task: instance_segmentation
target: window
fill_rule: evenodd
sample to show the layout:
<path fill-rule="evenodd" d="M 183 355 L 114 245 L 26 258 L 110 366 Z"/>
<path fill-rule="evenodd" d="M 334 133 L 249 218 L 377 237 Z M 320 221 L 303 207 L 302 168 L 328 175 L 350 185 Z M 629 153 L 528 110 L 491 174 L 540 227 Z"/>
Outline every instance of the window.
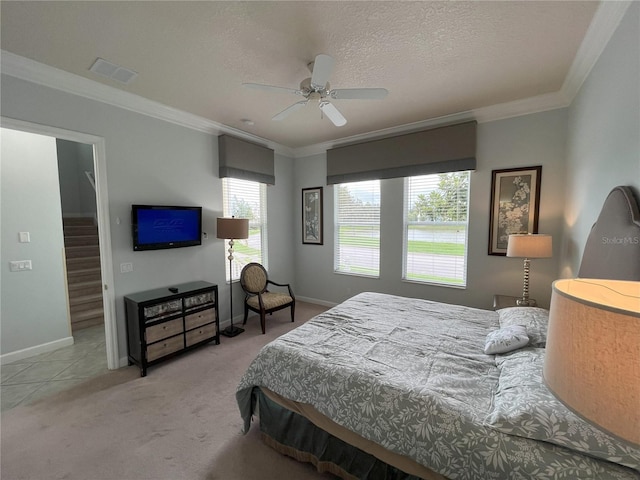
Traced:
<path fill-rule="evenodd" d="M 404 258 L 403 279 L 413 281 L 445 285 L 466 286 L 466 266 L 469 189 L 469 171 L 464 171 L 405 178 L 404 236 L 403 253 Z"/>
<path fill-rule="evenodd" d="M 335 185 L 335 232 L 334 271 L 342 273 L 379 277 L 380 215 L 380 184 L 378 180 Z"/>
<path fill-rule="evenodd" d="M 258 262 L 267 268 L 266 185 L 256 182 L 227 177 L 223 179 L 223 215 L 226 217 L 249 218 L 249 239 L 234 240 L 234 259 L 232 263 L 234 280 L 239 279 L 242 267 L 251 262 Z M 228 240 L 225 246 L 225 262 L 226 278 L 229 278 Z"/>

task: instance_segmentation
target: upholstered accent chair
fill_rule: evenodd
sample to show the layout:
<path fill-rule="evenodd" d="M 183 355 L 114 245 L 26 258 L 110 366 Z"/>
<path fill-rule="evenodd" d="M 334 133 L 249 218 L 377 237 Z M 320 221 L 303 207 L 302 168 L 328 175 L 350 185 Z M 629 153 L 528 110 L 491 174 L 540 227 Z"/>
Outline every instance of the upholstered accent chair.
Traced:
<path fill-rule="evenodd" d="M 285 308 L 291 307 L 291 321 L 294 322 L 295 306 L 295 297 L 291 288 L 290 284 L 280 284 L 269 280 L 266 269 L 260 263 L 249 263 L 242 269 L 240 277 L 240 283 L 246 295 L 245 298 L 244 319 L 243 324 L 246 324 L 249 309 L 259 314 L 261 323 L 262 333 L 265 334 L 265 323 L 266 315 Z M 286 287 L 289 293 L 272 292 L 268 290 L 269 284 L 279 287 Z"/>

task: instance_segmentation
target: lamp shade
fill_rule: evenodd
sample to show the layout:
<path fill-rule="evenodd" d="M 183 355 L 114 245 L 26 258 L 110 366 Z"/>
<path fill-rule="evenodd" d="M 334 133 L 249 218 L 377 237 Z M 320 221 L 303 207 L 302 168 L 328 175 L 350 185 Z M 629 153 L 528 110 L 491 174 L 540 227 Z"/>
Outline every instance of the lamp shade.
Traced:
<path fill-rule="evenodd" d="M 640 446 L 640 282 L 594 279 L 566 279 L 554 282 L 552 292 L 543 376 L 546 384 L 553 394 L 570 409 L 594 425 L 636 446 Z"/>
<path fill-rule="evenodd" d="M 544 234 L 511 234 L 508 239 L 508 243 L 506 255 L 508 257 L 535 258 L 547 258 L 552 256 L 552 236 Z"/>
<path fill-rule="evenodd" d="M 219 217 L 217 220 L 217 238 L 222 239 L 244 239 L 248 238 L 248 231 L 249 219 L 241 219 L 232 217 L 230 218 L 223 218 Z"/>

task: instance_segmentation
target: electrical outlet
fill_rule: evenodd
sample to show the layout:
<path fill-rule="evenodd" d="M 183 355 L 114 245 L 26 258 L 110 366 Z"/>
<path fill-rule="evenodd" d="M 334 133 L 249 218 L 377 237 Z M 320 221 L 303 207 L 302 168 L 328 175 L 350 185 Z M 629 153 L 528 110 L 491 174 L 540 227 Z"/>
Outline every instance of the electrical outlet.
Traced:
<path fill-rule="evenodd" d="M 13 272 L 18 272 L 23 271 L 32 270 L 32 264 L 31 260 L 22 260 L 20 261 L 10 261 L 10 271 Z"/>

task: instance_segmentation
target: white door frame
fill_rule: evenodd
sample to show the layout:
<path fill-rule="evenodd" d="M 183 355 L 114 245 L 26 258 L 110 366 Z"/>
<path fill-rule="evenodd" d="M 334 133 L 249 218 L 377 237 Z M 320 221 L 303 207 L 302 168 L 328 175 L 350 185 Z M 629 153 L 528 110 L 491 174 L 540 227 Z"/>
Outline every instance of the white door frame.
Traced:
<path fill-rule="evenodd" d="M 113 370 L 119 368 L 118 340 L 115 310 L 115 295 L 110 228 L 109 221 L 109 207 L 106 168 L 106 154 L 104 138 L 88 134 L 62 129 L 55 127 L 13 119 L 5 117 L 0 117 L 0 127 L 53 137 L 80 143 L 93 145 L 93 151 L 96 193 L 97 216 L 101 267 L 105 333 L 107 360 L 107 368 Z"/>

